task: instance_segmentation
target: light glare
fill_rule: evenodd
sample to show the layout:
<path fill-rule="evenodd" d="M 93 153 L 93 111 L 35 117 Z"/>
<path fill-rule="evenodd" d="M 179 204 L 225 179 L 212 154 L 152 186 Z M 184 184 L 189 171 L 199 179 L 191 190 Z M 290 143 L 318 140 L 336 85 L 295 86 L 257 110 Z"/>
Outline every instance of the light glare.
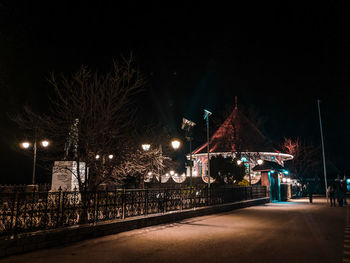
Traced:
<path fill-rule="evenodd" d="M 50 143 L 46 140 L 42 141 L 41 143 L 43 147 L 47 147 L 49 144 Z"/>
<path fill-rule="evenodd" d="M 176 149 L 178 149 L 179 148 L 181 143 L 180 142 L 179 140 L 173 140 L 171 143 L 173 148 Z"/>
<path fill-rule="evenodd" d="M 22 147 L 26 149 L 30 147 L 30 143 L 28 142 L 23 142 L 21 145 Z"/>

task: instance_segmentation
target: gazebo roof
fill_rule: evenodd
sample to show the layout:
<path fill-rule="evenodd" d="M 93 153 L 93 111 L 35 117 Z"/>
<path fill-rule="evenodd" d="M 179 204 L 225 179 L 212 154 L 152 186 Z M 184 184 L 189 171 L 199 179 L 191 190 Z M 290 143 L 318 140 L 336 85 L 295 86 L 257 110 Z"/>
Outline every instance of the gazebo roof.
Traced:
<path fill-rule="evenodd" d="M 271 144 L 269 141 L 253 123 L 243 114 L 239 111 L 236 105 L 233 111 L 215 133 L 211 136 L 210 141 L 210 153 L 227 152 L 278 152 Z M 193 154 L 199 154 L 207 152 L 207 142 L 194 151 Z"/>

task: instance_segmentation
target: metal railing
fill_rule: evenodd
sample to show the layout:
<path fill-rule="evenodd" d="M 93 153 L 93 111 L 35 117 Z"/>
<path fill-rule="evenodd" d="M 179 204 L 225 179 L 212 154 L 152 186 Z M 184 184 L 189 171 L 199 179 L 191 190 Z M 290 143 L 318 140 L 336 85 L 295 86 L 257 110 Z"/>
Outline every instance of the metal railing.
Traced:
<path fill-rule="evenodd" d="M 116 189 L 112 191 L 86 192 L 73 191 L 43 192 L 34 191 L 32 192 L 16 191 L 12 193 L 0 193 L 0 236 L 11 235 L 19 233 L 29 232 L 46 229 L 52 229 L 86 223 L 97 223 L 95 222 L 159 213 L 187 209 L 204 206 L 221 204 L 244 200 L 266 197 L 266 187 L 242 187 L 199 189 Z"/>

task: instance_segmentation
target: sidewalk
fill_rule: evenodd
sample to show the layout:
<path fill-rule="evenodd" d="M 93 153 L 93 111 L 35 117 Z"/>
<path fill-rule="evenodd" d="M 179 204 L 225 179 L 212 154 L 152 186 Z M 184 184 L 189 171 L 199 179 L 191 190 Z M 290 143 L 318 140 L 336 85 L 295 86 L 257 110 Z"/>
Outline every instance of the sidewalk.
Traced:
<path fill-rule="evenodd" d="M 23 254 L 0 259 L 0 263 L 62 263 L 66 262 L 85 263 L 133 263 L 137 262 L 148 263 L 181 263 L 185 262 L 198 263 L 229 263 L 233 262 L 304 263 L 316 262 L 326 263 L 350 262 L 350 255 L 348 217 L 350 206 L 344 207 L 329 207 L 326 203 L 324 198 L 316 198 L 313 204 L 308 203 L 308 199 L 304 198 L 287 202 L 268 203 L 221 213 L 190 218 L 169 223 L 136 229 L 120 233 L 82 241 L 72 244 L 43 249 Z"/>

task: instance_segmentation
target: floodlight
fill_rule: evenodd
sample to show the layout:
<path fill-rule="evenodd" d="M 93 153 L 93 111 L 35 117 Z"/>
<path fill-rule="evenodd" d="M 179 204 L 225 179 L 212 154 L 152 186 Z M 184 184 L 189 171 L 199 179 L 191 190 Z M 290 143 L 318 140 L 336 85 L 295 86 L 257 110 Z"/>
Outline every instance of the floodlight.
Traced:
<path fill-rule="evenodd" d="M 204 119 L 206 119 L 211 115 L 213 114 L 209 111 L 205 109 L 204 110 Z"/>
<path fill-rule="evenodd" d="M 182 123 L 181 129 L 183 130 L 187 130 L 188 131 L 196 125 L 197 124 L 185 118 L 183 118 Z"/>

